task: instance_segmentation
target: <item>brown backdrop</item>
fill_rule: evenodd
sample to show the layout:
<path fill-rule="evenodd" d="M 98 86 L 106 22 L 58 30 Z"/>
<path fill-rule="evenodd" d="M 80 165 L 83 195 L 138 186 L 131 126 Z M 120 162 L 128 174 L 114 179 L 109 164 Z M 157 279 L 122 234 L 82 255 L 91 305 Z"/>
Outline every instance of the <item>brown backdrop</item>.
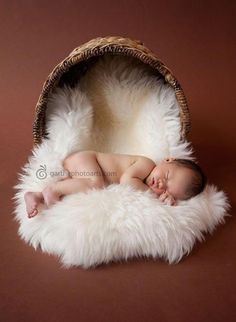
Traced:
<path fill-rule="evenodd" d="M 0 169 L 1 203 L 0 250 L 1 254 L 0 313 L 1 321 L 130 321 L 232 321 L 236 319 L 235 275 L 236 261 L 235 245 L 236 239 L 234 209 L 236 200 L 235 187 L 235 74 L 235 6 L 232 1 L 219 2 L 215 1 L 147 1 L 123 0 L 117 1 L 49 1 L 8 0 L 0 2 L 0 110 L 1 165 Z M 137 260 L 122 264 L 113 264 L 88 271 L 79 269 L 62 270 L 56 258 L 37 251 L 25 244 L 17 235 L 18 224 L 13 221 L 12 187 L 17 181 L 17 173 L 25 163 L 32 147 L 32 125 L 35 105 L 46 77 L 56 65 L 75 47 L 95 37 L 110 35 L 119 35 L 142 40 L 146 46 L 153 50 L 174 73 L 181 84 L 187 97 L 191 113 L 192 129 L 189 139 L 193 144 L 199 161 L 211 182 L 228 194 L 232 206 L 231 217 L 211 236 L 206 236 L 206 243 L 197 243 L 192 253 L 177 265 L 169 266 L 161 261 Z"/>

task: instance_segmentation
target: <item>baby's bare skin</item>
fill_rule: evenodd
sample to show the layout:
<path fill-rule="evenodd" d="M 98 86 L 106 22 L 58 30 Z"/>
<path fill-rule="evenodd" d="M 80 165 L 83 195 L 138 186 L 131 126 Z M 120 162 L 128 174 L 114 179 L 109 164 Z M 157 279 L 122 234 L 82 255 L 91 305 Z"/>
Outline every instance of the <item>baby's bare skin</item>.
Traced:
<path fill-rule="evenodd" d="M 102 176 L 106 185 L 114 183 L 121 183 L 120 181 L 123 175 L 132 165 L 138 161 L 140 162 L 140 167 L 136 171 L 137 177 L 140 173 L 140 169 L 144 173 L 146 177 L 155 166 L 155 163 L 149 158 L 137 155 L 133 155 L 113 153 L 105 153 L 93 151 L 89 150 L 90 151 L 83 151 L 75 153 L 67 157 L 63 162 L 64 168 L 70 172 L 74 178 L 88 178 L 96 180 L 100 176 Z"/>
<path fill-rule="evenodd" d="M 154 193 L 162 201 L 174 206 L 176 201 L 173 195 L 180 196 L 184 189 L 177 189 L 173 183 L 169 188 L 167 185 L 168 181 L 166 175 L 171 168 L 172 174 L 172 183 L 174 178 L 176 182 L 180 179 L 186 178 L 190 173 L 183 172 L 183 170 L 176 169 L 170 164 L 173 158 L 169 158 L 157 166 L 153 160 L 144 156 L 112 153 L 104 153 L 90 150 L 77 152 L 70 155 L 63 161 L 63 166 L 69 175 L 66 178 L 50 185 L 41 192 L 26 192 L 25 199 L 28 216 L 33 218 L 38 212 L 38 204 L 44 202 L 48 208 L 60 200 L 63 196 L 79 192 L 86 192 L 90 189 L 94 188 L 101 189 L 113 183 L 127 184 L 131 185 L 139 190 L 145 191 L 149 190 Z M 181 181 L 182 186 L 184 186 L 184 181 Z M 174 172 L 175 176 L 173 177 Z"/>

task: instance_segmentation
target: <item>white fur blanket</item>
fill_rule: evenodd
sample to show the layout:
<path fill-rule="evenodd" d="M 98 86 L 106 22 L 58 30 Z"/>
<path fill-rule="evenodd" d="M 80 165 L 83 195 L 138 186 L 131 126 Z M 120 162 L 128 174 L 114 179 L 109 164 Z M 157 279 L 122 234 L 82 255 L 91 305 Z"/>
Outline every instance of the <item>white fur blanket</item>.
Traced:
<path fill-rule="evenodd" d="M 202 241 L 206 232 L 212 233 L 219 223 L 223 223 L 230 205 L 224 192 L 219 190 L 213 185 L 208 185 L 203 193 L 187 201 L 181 201 L 174 207 L 162 204 L 149 192 L 138 191 L 128 185 L 113 184 L 102 190 L 93 189 L 86 193 L 79 193 L 67 196 L 50 209 L 42 208 L 39 215 L 31 219 L 27 218 L 23 196 L 26 191 L 41 191 L 51 181 L 61 179 L 63 159 L 70 153 L 77 150 L 92 149 L 99 151 L 144 155 L 158 161 L 168 156 L 186 158 L 194 160 L 189 142 L 180 140 L 180 125 L 178 104 L 173 89 L 155 76 L 147 68 L 127 57 L 117 56 L 104 56 L 84 77 L 76 88 L 58 88 L 51 94 L 47 111 L 47 129 L 49 136 L 38 148 L 34 147 L 27 163 L 22 169 L 16 189 L 15 200 L 15 218 L 19 223 L 19 236 L 36 249 L 39 245 L 43 251 L 59 256 L 63 267 L 80 266 L 87 268 L 111 261 L 127 259 L 137 256 L 150 256 L 154 258 L 161 258 L 171 263 L 177 262 L 186 254 L 190 252 L 196 240 Z"/>

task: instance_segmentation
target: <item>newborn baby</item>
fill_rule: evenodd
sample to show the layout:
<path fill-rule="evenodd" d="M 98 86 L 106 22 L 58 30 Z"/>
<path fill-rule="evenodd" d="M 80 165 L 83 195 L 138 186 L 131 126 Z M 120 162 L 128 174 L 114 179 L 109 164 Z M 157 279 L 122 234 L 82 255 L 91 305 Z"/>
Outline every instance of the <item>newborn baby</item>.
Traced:
<path fill-rule="evenodd" d="M 176 205 L 177 200 L 186 200 L 202 192 L 206 184 L 207 179 L 201 169 L 195 162 L 184 159 L 167 158 L 157 164 L 149 158 L 143 156 L 111 153 L 104 153 L 93 151 L 79 151 L 68 156 L 63 162 L 63 166 L 67 174 L 66 178 L 50 184 L 41 192 L 26 192 L 24 196 L 28 218 L 34 217 L 38 212 L 38 207 L 40 203 L 44 204 L 49 208 L 64 196 L 79 192 L 85 192 L 93 188 L 101 189 L 113 183 L 124 184 L 130 184 L 135 188 L 144 191 L 149 190 L 153 193 L 163 202 L 170 205 Z"/>

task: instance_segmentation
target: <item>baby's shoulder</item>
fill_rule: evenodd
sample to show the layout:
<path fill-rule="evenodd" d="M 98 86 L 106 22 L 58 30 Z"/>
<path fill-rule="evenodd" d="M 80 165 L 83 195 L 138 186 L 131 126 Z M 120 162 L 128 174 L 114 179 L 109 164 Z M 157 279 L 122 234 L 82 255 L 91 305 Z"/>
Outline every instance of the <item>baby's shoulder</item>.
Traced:
<path fill-rule="evenodd" d="M 151 158 L 144 156 L 141 155 L 137 157 L 139 158 L 139 159 L 147 162 L 151 162 L 155 164 L 155 163 Z"/>
<path fill-rule="evenodd" d="M 149 165 L 154 166 L 156 165 L 154 161 L 151 159 L 147 157 L 143 156 L 138 156 L 137 161 L 138 161 L 144 164 L 145 165 Z"/>

